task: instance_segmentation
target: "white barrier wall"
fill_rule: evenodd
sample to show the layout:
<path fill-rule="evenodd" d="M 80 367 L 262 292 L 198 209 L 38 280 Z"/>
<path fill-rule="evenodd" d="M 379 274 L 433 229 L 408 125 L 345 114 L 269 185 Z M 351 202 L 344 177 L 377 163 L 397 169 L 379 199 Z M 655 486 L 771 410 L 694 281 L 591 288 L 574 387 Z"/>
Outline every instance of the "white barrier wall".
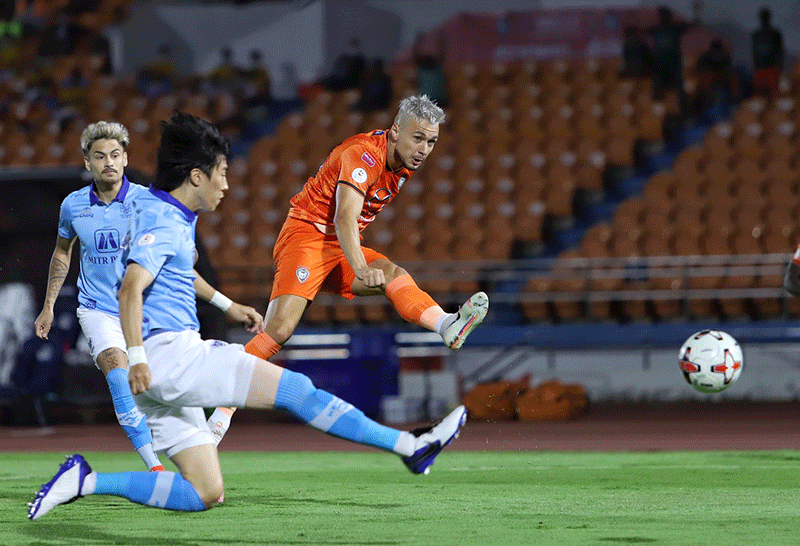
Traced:
<path fill-rule="evenodd" d="M 466 391 L 478 381 L 486 381 L 499 378 L 515 380 L 529 373 L 533 385 L 554 378 L 566 383 L 579 383 L 586 388 L 589 398 L 594 401 L 656 400 L 661 401 L 686 400 L 728 400 L 743 399 L 769 401 L 786 401 L 800 398 L 800 344 L 743 344 L 744 370 L 738 381 L 721 393 L 709 395 L 695 391 L 684 379 L 678 365 L 678 347 L 672 349 L 636 350 L 632 349 L 579 351 L 573 350 L 546 352 L 523 348 L 501 349 L 464 349 L 446 358 L 446 367 L 464 377 L 462 389 Z"/>

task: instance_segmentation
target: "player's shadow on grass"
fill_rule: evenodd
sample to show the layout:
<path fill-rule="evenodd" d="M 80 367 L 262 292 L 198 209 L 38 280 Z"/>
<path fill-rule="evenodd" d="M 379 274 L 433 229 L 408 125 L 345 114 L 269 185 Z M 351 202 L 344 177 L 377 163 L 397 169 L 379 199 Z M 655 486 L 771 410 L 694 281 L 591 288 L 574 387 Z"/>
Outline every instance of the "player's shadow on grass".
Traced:
<path fill-rule="evenodd" d="M 652 538 L 640 537 L 601 537 L 599 540 L 606 542 L 616 542 L 626 544 L 633 544 L 648 543 L 657 542 L 657 539 Z"/>
<path fill-rule="evenodd" d="M 117 535 L 102 531 L 89 525 L 80 524 L 37 522 L 23 527 L 22 532 L 37 540 L 29 543 L 29 546 L 49 546 L 54 538 L 62 542 L 66 539 L 74 539 L 73 543 L 104 544 L 125 544 L 131 546 L 151 546 L 159 542 L 152 536 L 145 536 L 139 537 L 128 534 L 121 534 Z M 182 538 L 170 536 L 163 538 L 172 546 L 202 546 L 216 544 L 264 544 L 263 536 L 249 541 L 240 537 L 227 539 L 216 536 L 205 538 L 200 537 Z M 396 545 L 402 543 L 395 541 L 381 541 L 355 542 L 351 540 L 331 540 L 326 538 L 321 544 L 337 544 L 358 546 L 363 545 Z M 277 537 L 274 543 L 306 545 L 315 543 L 311 537 L 295 540 L 289 540 Z M 207 533 L 206 529 L 196 527 L 198 533 Z M 186 520 L 187 529 L 194 520 Z M 176 515 L 181 515 L 181 512 L 171 512 Z"/>
<path fill-rule="evenodd" d="M 248 501 L 265 505 L 284 506 L 288 504 L 307 504 L 311 505 L 316 504 L 321 505 L 381 509 L 399 508 L 407 505 L 400 503 L 375 503 L 357 502 L 349 500 L 320 499 L 314 498 L 303 498 L 283 496 L 248 496 Z"/>

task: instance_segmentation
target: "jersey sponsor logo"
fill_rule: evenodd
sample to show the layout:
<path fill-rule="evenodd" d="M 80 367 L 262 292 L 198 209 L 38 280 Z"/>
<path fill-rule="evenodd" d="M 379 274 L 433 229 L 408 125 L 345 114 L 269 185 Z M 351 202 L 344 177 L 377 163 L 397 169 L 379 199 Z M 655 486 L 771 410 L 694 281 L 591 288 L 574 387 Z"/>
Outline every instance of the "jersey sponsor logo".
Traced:
<path fill-rule="evenodd" d="M 351 176 L 354 181 L 359 184 L 363 184 L 367 179 L 367 173 L 364 169 L 359 167 L 352 171 Z"/>
<path fill-rule="evenodd" d="M 371 195 L 368 195 L 361 213 L 360 220 L 367 222 L 371 222 L 376 214 L 382 210 L 390 201 L 393 197 L 392 192 L 386 188 L 378 188 L 373 191 Z"/>
<path fill-rule="evenodd" d="M 398 189 L 401 189 L 403 185 L 407 178 L 404 176 L 400 178 L 398 182 Z"/>
<path fill-rule="evenodd" d="M 137 246 L 147 246 L 152 245 L 155 241 L 155 237 L 153 233 L 148 233 L 141 236 L 137 242 Z"/>
<path fill-rule="evenodd" d="M 212 340 L 211 345 L 213 347 L 220 347 L 228 345 L 228 343 L 224 341 L 218 340 Z"/>
<path fill-rule="evenodd" d="M 361 158 L 369 167 L 373 167 L 376 165 L 376 161 L 372 156 L 372 155 L 365 151 L 362 155 Z"/>
<path fill-rule="evenodd" d="M 78 216 L 81 217 L 92 217 L 94 216 L 93 212 L 90 207 L 85 207 L 87 208 L 82 209 Z"/>
<path fill-rule="evenodd" d="M 89 263 L 96 265 L 112 265 L 116 262 L 117 255 L 105 256 L 97 256 L 87 255 L 87 259 Z"/>
<path fill-rule="evenodd" d="M 302 266 L 296 269 L 296 276 L 300 283 L 304 283 L 309 277 L 309 272 L 307 268 Z"/>
<path fill-rule="evenodd" d="M 119 249 L 119 243 L 120 239 L 118 231 L 115 229 L 104 229 L 95 231 L 94 236 L 95 242 L 95 246 L 98 252 L 105 253 L 116 253 Z"/>
<path fill-rule="evenodd" d="M 121 206 L 121 216 L 125 217 L 129 217 L 132 211 L 132 207 L 130 205 L 123 203 Z"/>
<path fill-rule="evenodd" d="M 84 306 L 88 309 L 95 309 L 97 305 L 96 300 L 91 299 L 87 299 Z"/>
<path fill-rule="evenodd" d="M 377 130 L 377 131 L 372 132 L 373 136 L 377 136 L 384 135 L 386 131 L 384 130 Z"/>

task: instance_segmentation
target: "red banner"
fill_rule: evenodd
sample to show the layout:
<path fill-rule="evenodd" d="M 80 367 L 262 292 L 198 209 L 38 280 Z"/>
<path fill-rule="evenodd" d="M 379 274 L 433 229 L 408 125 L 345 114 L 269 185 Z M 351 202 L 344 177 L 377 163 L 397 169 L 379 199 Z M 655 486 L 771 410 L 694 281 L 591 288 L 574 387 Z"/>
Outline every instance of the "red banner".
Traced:
<path fill-rule="evenodd" d="M 632 26 L 646 31 L 657 23 L 657 11 L 652 8 L 625 8 L 621 9 L 581 9 L 541 10 L 500 14 L 460 14 L 426 35 L 418 45 L 418 51 L 441 56 L 446 64 L 468 62 L 485 63 L 548 59 L 616 58 L 621 56 L 624 27 Z M 681 43 L 684 55 L 698 56 L 707 49 L 710 41 L 718 36 L 705 27 L 697 26 L 687 31 Z M 410 61 L 412 53 L 410 48 L 398 54 L 397 61 Z"/>

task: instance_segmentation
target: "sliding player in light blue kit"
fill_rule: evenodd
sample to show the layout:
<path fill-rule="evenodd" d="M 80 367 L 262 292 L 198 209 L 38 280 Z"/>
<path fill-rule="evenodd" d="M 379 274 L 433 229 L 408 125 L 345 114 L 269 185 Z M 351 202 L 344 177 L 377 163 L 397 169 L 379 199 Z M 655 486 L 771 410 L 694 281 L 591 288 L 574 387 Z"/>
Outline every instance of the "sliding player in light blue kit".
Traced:
<path fill-rule="evenodd" d="M 462 405 L 432 428 L 407 432 L 380 425 L 346 402 L 315 387 L 306 376 L 279 367 L 245 352 L 241 345 L 199 338 L 192 270 L 195 258 L 194 233 L 198 210 L 215 210 L 225 193 L 229 144 L 212 125 L 191 115 L 178 112 L 162 127 L 157 179 L 150 192 L 137 199 L 124 254 L 125 269 L 119 293 L 121 323 L 131 364 L 130 383 L 138 406 L 147 415 L 156 451 L 166 452 L 181 473 L 97 473 L 80 454 L 68 457 L 52 480 L 43 486 L 30 504 L 28 518 L 36 520 L 57 506 L 90 494 L 113 495 L 153 507 L 185 511 L 201 511 L 212 507 L 224 490 L 218 454 L 202 410 L 203 406 L 237 406 L 283 409 L 322 432 L 398 454 L 411 472 L 427 474 L 438 453 L 456 437 L 467 416 Z"/>
<path fill-rule="evenodd" d="M 57 242 L 50 264 L 48 286 L 43 308 L 35 323 L 35 335 L 47 339 L 54 317 L 53 307 L 69 270 L 73 245 L 80 241 L 80 274 L 78 278 L 79 299 L 78 318 L 96 364 L 106 377 L 118 421 L 148 468 L 155 471 L 164 469 L 153 450 L 151 432 L 142 414 L 134 403 L 128 381 L 126 346 L 119 320 L 119 308 L 117 298 L 118 273 L 116 269 L 121 250 L 121 239 L 127 232 L 134 200 L 148 192 L 145 187 L 130 183 L 123 173 L 127 164 L 128 130 L 120 123 L 100 121 L 86 127 L 81 136 L 85 168 L 93 174 L 93 183 L 69 194 L 61 205 Z M 224 309 L 236 320 L 241 320 L 243 314 L 249 314 L 260 322 L 260 316 L 253 308 L 232 304 Z M 198 293 L 201 298 L 214 290 L 198 277 Z"/>

